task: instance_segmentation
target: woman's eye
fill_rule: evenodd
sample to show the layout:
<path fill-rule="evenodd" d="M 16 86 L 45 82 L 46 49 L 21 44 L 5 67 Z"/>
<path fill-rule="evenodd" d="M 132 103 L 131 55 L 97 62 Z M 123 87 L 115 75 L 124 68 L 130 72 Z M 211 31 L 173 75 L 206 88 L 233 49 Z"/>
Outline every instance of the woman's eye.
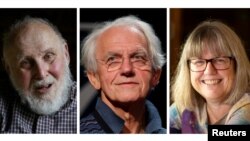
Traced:
<path fill-rule="evenodd" d="M 193 63 L 195 65 L 203 65 L 204 64 L 204 60 L 194 60 Z"/>

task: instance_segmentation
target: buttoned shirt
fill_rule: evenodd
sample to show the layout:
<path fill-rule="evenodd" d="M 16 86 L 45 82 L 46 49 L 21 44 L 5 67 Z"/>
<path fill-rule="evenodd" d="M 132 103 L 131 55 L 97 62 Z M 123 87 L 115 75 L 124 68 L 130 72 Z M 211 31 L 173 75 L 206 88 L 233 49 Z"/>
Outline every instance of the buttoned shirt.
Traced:
<path fill-rule="evenodd" d="M 17 96 L 12 99 L 1 96 L 0 97 L 0 132 L 3 133 L 77 133 L 77 112 L 76 89 L 76 83 L 74 82 L 71 87 L 69 93 L 70 91 L 70 95 L 69 99 L 64 106 L 62 106 L 60 110 L 53 114 L 49 115 L 39 115 L 31 111 L 27 106 L 22 104 L 19 97 Z"/>
<path fill-rule="evenodd" d="M 122 130 L 124 125 L 124 121 L 113 112 L 99 97 L 94 112 L 87 116 L 82 118 L 80 121 L 80 133 L 121 133 Z M 146 124 L 145 133 L 148 134 L 152 133 L 165 134 L 167 130 L 162 127 L 161 119 L 157 110 L 153 104 L 149 101 L 147 100 L 145 104 L 146 110 L 146 115 L 145 113 L 146 120 Z"/>

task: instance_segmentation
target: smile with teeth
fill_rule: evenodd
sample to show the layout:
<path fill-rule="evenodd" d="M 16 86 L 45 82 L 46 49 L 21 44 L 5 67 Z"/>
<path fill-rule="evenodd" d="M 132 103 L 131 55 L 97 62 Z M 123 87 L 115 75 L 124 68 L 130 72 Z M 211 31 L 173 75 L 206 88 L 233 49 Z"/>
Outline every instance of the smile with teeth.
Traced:
<path fill-rule="evenodd" d="M 213 85 L 217 84 L 221 82 L 221 79 L 215 79 L 211 80 L 202 80 L 203 83 L 209 85 Z"/>
<path fill-rule="evenodd" d="M 44 93 L 48 91 L 52 85 L 53 84 L 45 84 L 47 85 L 42 85 L 35 87 L 36 91 L 41 92 L 39 93 Z"/>
<path fill-rule="evenodd" d="M 36 89 L 44 88 L 48 88 L 52 85 L 51 84 L 47 84 L 45 85 L 41 85 L 35 88 L 38 88 Z"/>

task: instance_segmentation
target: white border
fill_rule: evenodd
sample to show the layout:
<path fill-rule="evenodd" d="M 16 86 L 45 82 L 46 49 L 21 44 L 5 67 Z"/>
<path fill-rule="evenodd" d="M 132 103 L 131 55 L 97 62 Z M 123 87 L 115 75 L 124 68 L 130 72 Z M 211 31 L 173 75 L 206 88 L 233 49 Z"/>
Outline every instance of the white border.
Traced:
<path fill-rule="evenodd" d="M 166 65 L 167 81 L 166 79 L 167 83 L 167 109 L 166 107 L 167 111 L 167 134 L 169 134 L 169 131 L 170 133 L 168 126 L 169 128 L 170 123 L 169 125 L 170 121 L 169 121 L 170 119 L 169 114 L 170 98 L 171 100 L 170 93 L 170 10 L 171 9 L 167 8 L 167 23 L 166 21 L 167 25 L 166 32 L 167 33 L 166 38 L 167 36 L 167 44 L 166 42 L 167 47 L 165 48 L 167 48 L 166 53 L 167 51 L 166 56 Z"/>
<path fill-rule="evenodd" d="M 148 7 L 153 8 L 249 8 L 250 6 L 249 1 L 247 0 L 1 0 L 0 3 L 0 7 L 3 8 L 18 8 L 22 7 L 29 8 L 53 8 L 57 7 L 64 8 L 62 7 L 73 8 L 106 8 L 104 7 L 111 8 L 128 8 L 126 7 L 133 8 L 141 7 L 146 8 Z"/>
<path fill-rule="evenodd" d="M 81 9 L 77 8 L 77 29 L 76 27 L 77 33 L 77 38 L 76 42 L 77 40 L 76 46 L 77 44 L 77 51 L 76 49 L 77 53 L 76 52 L 77 60 L 76 58 L 77 62 L 76 60 L 77 65 L 76 63 L 77 69 L 76 68 L 77 72 L 77 134 L 81 133 L 80 132 L 80 10 Z"/>
<path fill-rule="evenodd" d="M 1 140 L 6 141 L 6 140 L 11 141 L 21 140 L 30 141 L 34 141 L 34 139 L 37 141 L 50 141 L 54 140 L 59 141 L 86 141 L 84 140 L 93 141 L 184 141 L 182 140 L 189 141 L 206 141 L 207 139 L 206 135 L 193 135 L 185 134 L 187 135 L 182 134 L 182 135 L 152 134 L 143 135 L 129 134 L 121 135 L 102 134 L 104 135 L 96 134 L 84 134 L 86 135 L 80 134 L 61 134 L 63 135 L 57 134 L 52 134 L 48 135 L 40 134 L 31 134 L 27 135 L 23 134 L 2 134 L 4 135 L 0 135 L 1 136 Z"/>
<path fill-rule="evenodd" d="M 146 8 L 167 8 L 167 51 L 166 55 L 167 59 L 167 123 L 167 127 L 169 127 L 169 116 L 170 90 L 169 88 L 170 84 L 169 70 L 170 52 L 170 15 L 170 8 L 250 8 L 249 0 L 0 0 L 0 8 L 77 8 L 77 31 L 79 31 L 79 15 L 79 9 L 82 8 Z M 77 96 L 78 105 L 77 103 L 78 108 L 77 135 L 73 134 L 74 135 L 51 135 L 43 135 L 35 134 L 31 135 L 17 134 L 0 134 L 1 140 L 5 140 L 14 141 L 18 140 L 33 141 L 34 139 L 37 141 L 51 140 L 70 141 L 81 141 L 87 140 L 96 141 L 111 141 L 115 140 L 124 141 L 132 140 L 155 141 L 153 140 L 162 141 L 207 141 L 207 134 L 199 135 L 177 135 L 169 134 L 169 128 L 166 129 L 168 134 L 164 135 L 83 135 L 79 134 L 79 93 L 79 82 L 80 78 L 79 67 L 80 49 L 79 32 L 77 32 L 77 83 L 78 90 L 77 88 L 78 98 Z"/>

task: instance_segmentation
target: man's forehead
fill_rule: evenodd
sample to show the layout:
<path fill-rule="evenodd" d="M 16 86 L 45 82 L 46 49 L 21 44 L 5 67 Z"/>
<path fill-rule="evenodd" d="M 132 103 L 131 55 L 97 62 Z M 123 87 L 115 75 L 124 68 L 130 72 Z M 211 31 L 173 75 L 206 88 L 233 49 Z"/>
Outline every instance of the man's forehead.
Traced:
<path fill-rule="evenodd" d="M 49 46 L 55 44 L 60 43 L 60 39 L 59 38 L 53 30 L 52 28 L 45 24 L 39 23 L 33 23 L 26 27 L 21 31 L 18 34 L 15 40 L 15 42 L 16 46 L 21 48 L 32 47 L 46 46 L 46 44 Z"/>
<path fill-rule="evenodd" d="M 20 30 L 18 34 L 19 38 L 22 39 L 22 37 L 25 38 L 30 38 L 34 36 L 37 36 L 45 34 L 52 36 L 55 36 L 55 32 L 54 31 L 51 27 L 44 23 L 36 22 L 32 23 L 30 23 L 25 26 L 21 29 Z M 47 37 L 50 38 L 52 37 Z"/>
<path fill-rule="evenodd" d="M 37 55 L 46 51 L 47 50 L 55 51 L 59 49 L 62 45 L 62 44 L 59 39 L 55 33 L 53 33 L 49 27 L 44 24 L 35 24 L 28 26 L 29 27 L 23 29 L 23 31 L 20 31 L 18 36 L 15 39 L 15 40 L 8 50 L 11 52 L 20 56 L 33 55 L 37 54 Z"/>
<path fill-rule="evenodd" d="M 101 39 L 107 37 L 115 37 L 121 35 L 121 36 L 128 33 L 131 34 L 133 34 L 137 36 L 142 36 L 140 37 L 145 38 L 145 36 L 143 32 L 144 31 L 139 30 L 139 29 L 133 26 L 123 25 L 116 25 L 118 26 L 114 26 L 109 28 L 102 32 L 98 38 Z"/>
<path fill-rule="evenodd" d="M 146 39 L 145 35 L 138 30 L 133 27 L 121 26 L 117 26 L 119 27 L 112 27 L 108 29 L 99 36 L 97 40 L 97 52 L 104 52 L 111 50 L 119 52 L 119 51 L 123 51 L 128 50 L 128 51 L 132 50 L 142 50 L 144 49 L 146 51 L 148 47 L 147 39 Z"/>

